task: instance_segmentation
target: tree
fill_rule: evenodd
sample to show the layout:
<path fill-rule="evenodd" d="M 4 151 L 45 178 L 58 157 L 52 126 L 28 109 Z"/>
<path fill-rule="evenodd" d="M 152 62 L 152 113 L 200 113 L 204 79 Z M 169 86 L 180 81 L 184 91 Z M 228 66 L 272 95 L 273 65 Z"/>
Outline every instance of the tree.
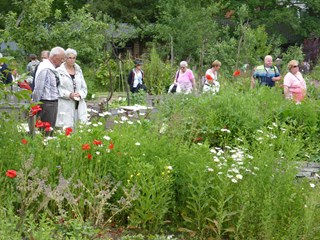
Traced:
<path fill-rule="evenodd" d="M 28 53 L 38 53 L 44 49 L 50 49 L 55 46 L 61 46 L 65 48 L 70 47 L 77 49 L 80 54 L 80 59 L 89 62 L 95 61 L 103 52 L 104 48 L 106 32 L 108 25 L 104 22 L 91 16 L 86 7 L 84 7 L 76 11 L 71 7 L 67 5 L 68 19 L 62 19 L 61 11 L 57 9 L 53 13 L 52 8 L 53 0 L 41 0 L 29 1 L 24 0 L 15 2 L 20 4 L 21 8 L 16 9 L 19 12 L 10 12 L 6 15 L 5 22 L 5 30 L 3 35 L 5 41 L 15 41 L 21 49 Z"/>

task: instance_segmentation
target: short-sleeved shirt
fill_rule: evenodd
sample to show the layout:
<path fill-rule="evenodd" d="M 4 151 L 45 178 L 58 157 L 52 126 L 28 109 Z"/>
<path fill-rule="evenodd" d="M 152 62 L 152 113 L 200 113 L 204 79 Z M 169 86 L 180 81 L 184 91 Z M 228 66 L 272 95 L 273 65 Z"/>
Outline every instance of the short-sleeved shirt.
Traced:
<path fill-rule="evenodd" d="M 276 66 L 272 66 L 269 68 L 268 68 L 263 65 L 256 67 L 255 72 L 254 70 L 253 77 L 256 79 L 258 79 L 260 85 L 263 86 L 275 87 L 275 82 L 273 81 L 272 80 L 273 77 L 277 77 L 280 76 L 279 70 L 278 70 Z"/>
<path fill-rule="evenodd" d="M 186 72 L 182 73 L 182 71 L 177 72 L 176 75 L 177 82 L 180 86 L 182 92 L 186 92 L 187 93 L 191 92 L 193 88 L 193 84 L 192 84 L 194 77 L 194 75 L 192 71 L 193 70 L 187 69 Z M 179 76 L 178 74 L 179 72 Z"/>

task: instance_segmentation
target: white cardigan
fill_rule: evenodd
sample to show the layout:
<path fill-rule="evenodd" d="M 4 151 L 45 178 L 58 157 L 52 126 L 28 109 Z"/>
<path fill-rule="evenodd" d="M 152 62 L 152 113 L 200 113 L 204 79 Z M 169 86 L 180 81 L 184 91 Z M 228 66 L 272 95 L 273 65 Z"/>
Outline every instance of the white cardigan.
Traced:
<path fill-rule="evenodd" d="M 56 124 L 57 127 L 70 127 L 74 128 L 77 121 L 80 121 L 80 123 L 87 123 L 87 108 L 86 104 L 85 99 L 87 95 L 87 86 L 85 81 L 83 75 L 82 71 L 79 65 L 75 63 L 75 76 L 74 81 L 76 86 L 76 90 L 74 91 L 74 83 L 65 66 L 64 62 L 57 70 L 59 73 L 60 80 L 60 84 L 58 87 L 59 94 L 58 103 L 58 110 Z M 75 108 L 76 101 L 70 98 L 70 94 L 77 91 L 81 97 L 77 111 Z"/>

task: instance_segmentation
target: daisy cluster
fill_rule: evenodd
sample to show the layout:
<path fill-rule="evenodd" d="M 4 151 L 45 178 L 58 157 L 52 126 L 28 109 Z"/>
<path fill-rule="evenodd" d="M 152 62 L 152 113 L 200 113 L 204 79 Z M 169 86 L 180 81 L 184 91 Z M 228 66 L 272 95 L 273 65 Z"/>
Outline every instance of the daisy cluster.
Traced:
<path fill-rule="evenodd" d="M 254 157 L 246 153 L 247 149 L 242 149 L 244 148 L 238 147 L 232 148 L 226 145 L 225 150 L 219 147 L 211 148 L 210 152 L 213 156 L 213 161 L 218 171 L 217 174 L 227 177 L 232 183 L 237 183 L 243 179 L 244 175 L 250 174 L 255 175 L 259 168 L 255 167 L 251 167 L 251 161 Z M 213 169 L 208 167 L 207 169 L 209 172 L 213 172 Z"/>

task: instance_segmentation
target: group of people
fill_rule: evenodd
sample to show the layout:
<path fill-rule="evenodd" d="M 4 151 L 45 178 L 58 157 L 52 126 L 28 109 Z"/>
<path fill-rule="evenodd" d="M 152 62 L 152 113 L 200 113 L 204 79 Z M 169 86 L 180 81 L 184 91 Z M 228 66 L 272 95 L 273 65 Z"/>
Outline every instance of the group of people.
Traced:
<path fill-rule="evenodd" d="M 306 83 L 299 69 L 299 64 L 297 60 L 291 60 L 288 64 L 288 73 L 284 77 L 283 82 L 284 94 L 286 99 L 290 99 L 295 101 L 296 103 L 300 103 L 305 97 L 307 93 L 307 88 Z M 257 85 L 257 81 L 260 86 L 274 87 L 276 83 L 282 79 L 277 61 L 275 66 L 273 64 L 273 60 L 272 56 L 268 55 L 264 57 L 264 64 L 256 67 L 253 72 L 251 79 L 251 88 L 253 88 Z M 187 69 L 188 65 L 186 61 L 182 61 L 180 64 L 180 68 L 175 75 L 175 78 L 172 86 L 178 86 L 179 91 L 185 93 L 189 93 L 195 90 L 196 86 L 195 79 L 191 69 Z M 205 77 L 202 90 L 204 92 L 209 92 L 213 94 L 219 93 L 220 85 L 218 79 L 218 73 L 221 66 L 221 61 L 215 60 L 212 64 L 211 68 L 206 71 Z"/>
<path fill-rule="evenodd" d="M 85 123 L 87 120 L 87 109 L 85 99 L 87 95 L 87 86 L 80 66 L 76 63 L 77 51 L 68 47 L 67 51 L 60 47 L 53 47 L 50 52 L 42 52 L 42 61 L 34 67 L 33 87 L 32 98 L 33 102 L 41 102 L 41 110 L 38 114 L 39 119 L 43 122 L 49 122 L 51 127 L 72 128 L 73 130 L 78 122 Z"/>
<path fill-rule="evenodd" d="M 55 47 L 48 51 L 41 51 L 41 61 L 37 60 L 36 55 L 31 55 L 27 68 L 30 78 L 29 82 L 32 90 L 32 100 L 35 102 L 42 102 L 41 109 L 38 116 L 42 122 L 49 122 L 52 128 L 56 127 L 69 128 L 75 128 L 77 122 L 85 123 L 87 120 L 87 109 L 85 99 L 87 95 L 87 86 L 80 66 L 76 63 L 77 51 L 70 48 L 66 50 L 60 47 Z M 305 98 L 307 90 L 306 83 L 299 69 L 298 61 L 292 59 L 288 64 L 288 72 L 284 78 L 283 85 L 285 98 L 294 100 L 295 102 L 299 103 Z M 258 84 L 262 86 L 274 87 L 281 79 L 280 68 L 273 64 L 272 56 L 268 55 L 264 57 L 264 64 L 256 67 L 253 72 L 251 79 L 251 88 L 253 88 Z M 175 86 L 176 91 L 188 94 L 196 90 L 196 84 L 194 75 L 191 69 L 189 69 L 186 60 L 180 63 L 180 68 L 176 73 L 172 86 Z M 221 66 L 221 61 L 215 60 L 205 74 L 202 91 L 214 94 L 219 93 L 220 85 L 218 79 L 218 73 Z M 141 68 L 143 62 L 136 59 L 134 68 L 129 72 L 128 81 L 131 93 L 135 93 L 141 90 L 148 91 L 143 81 L 144 73 Z M 11 74 L 6 64 L 0 61 L 0 76 L 3 83 L 9 84 L 15 76 Z M 0 53 L 0 60 L 2 56 Z"/>
<path fill-rule="evenodd" d="M 299 69 L 299 64 L 297 60 L 291 60 L 288 64 L 288 73 L 284 77 L 283 82 L 284 94 L 285 98 L 295 101 L 296 103 L 300 103 L 307 95 L 307 89 L 306 82 L 303 77 Z M 281 79 L 281 75 L 279 70 L 277 66 L 273 66 L 273 60 L 272 56 L 268 55 L 264 57 L 264 64 L 255 68 L 251 80 L 251 87 L 254 88 L 258 80 L 259 85 L 263 86 L 274 87 L 276 82 L 279 82 Z"/>

